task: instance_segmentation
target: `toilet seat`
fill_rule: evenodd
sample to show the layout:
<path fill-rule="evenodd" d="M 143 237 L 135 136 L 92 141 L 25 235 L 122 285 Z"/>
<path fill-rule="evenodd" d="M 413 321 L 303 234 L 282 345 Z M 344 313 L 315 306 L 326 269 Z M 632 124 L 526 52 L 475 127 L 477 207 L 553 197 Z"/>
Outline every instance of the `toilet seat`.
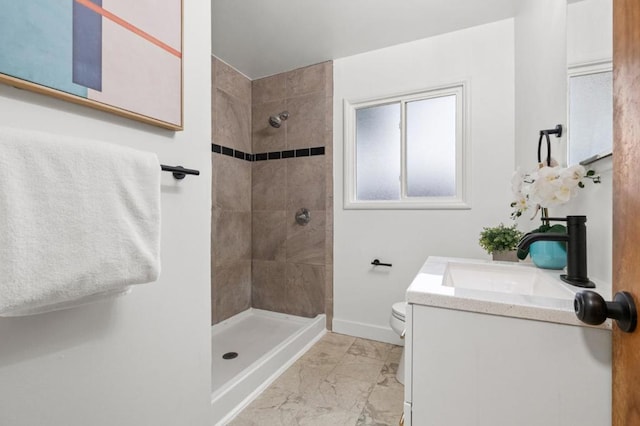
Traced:
<path fill-rule="evenodd" d="M 407 303 L 403 301 L 392 304 L 392 314 L 390 317 L 389 321 L 391 329 L 399 336 L 403 339 L 406 329 L 405 321 L 407 308 Z M 403 348 L 396 374 L 396 378 L 399 383 L 404 384 L 405 380 L 404 376 L 405 372 L 404 365 L 405 361 L 404 346 Z"/>
<path fill-rule="evenodd" d="M 392 305 L 392 316 L 397 319 L 404 322 L 405 321 L 406 313 L 406 309 L 407 305 L 406 302 L 397 302 Z"/>
<path fill-rule="evenodd" d="M 392 305 L 392 312 L 389 321 L 389 323 L 393 331 L 400 336 L 404 336 L 405 329 L 406 325 L 405 326 L 406 309 L 407 305 L 406 302 L 397 302 Z"/>

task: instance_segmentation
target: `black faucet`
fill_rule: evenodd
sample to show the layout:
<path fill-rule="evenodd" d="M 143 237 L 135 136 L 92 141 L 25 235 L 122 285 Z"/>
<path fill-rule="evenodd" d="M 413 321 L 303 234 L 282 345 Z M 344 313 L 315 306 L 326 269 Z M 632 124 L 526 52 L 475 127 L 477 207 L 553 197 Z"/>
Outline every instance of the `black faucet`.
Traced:
<path fill-rule="evenodd" d="M 518 249 L 527 249 L 533 243 L 537 241 L 555 241 L 567 243 L 567 273 L 559 276 L 565 282 L 572 285 L 585 288 L 595 288 L 595 284 L 587 277 L 587 255 L 586 232 L 586 216 L 568 216 L 565 218 L 542 218 L 546 221 L 563 221 L 567 222 L 567 233 L 530 233 L 525 235 L 518 243 Z"/>

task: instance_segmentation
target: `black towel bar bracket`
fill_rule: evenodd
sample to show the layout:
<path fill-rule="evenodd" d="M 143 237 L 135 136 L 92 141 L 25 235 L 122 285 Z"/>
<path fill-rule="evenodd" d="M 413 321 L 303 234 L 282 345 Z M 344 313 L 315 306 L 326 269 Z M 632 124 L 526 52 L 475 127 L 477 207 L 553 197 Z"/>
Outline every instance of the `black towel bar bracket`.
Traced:
<path fill-rule="evenodd" d="M 556 135 L 557 139 L 561 137 L 563 133 L 563 125 L 559 124 L 553 129 L 540 130 L 540 137 L 544 134 L 549 135 Z"/>
<path fill-rule="evenodd" d="M 192 169 L 188 169 L 181 166 L 173 166 L 161 165 L 161 170 L 164 171 L 172 172 L 174 178 L 179 180 L 184 179 L 186 175 L 198 175 L 200 174 L 199 170 Z"/>

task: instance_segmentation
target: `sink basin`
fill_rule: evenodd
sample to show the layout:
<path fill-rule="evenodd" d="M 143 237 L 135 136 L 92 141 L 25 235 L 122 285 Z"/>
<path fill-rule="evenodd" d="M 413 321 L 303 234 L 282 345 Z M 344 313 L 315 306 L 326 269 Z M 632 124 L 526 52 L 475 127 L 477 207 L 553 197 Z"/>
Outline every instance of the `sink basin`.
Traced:
<path fill-rule="evenodd" d="M 533 267 L 499 264 L 466 263 L 448 262 L 443 277 L 443 285 L 460 289 L 524 295 L 558 299 L 573 299 L 575 293 L 563 285 L 559 279 Z"/>

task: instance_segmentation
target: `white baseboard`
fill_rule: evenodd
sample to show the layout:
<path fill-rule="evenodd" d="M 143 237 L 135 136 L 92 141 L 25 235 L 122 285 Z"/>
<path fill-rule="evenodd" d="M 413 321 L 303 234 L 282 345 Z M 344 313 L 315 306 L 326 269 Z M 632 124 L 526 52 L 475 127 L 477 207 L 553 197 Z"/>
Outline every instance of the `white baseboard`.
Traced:
<path fill-rule="evenodd" d="M 404 345 L 404 342 L 389 326 L 383 327 L 376 325 L 344 320 L 333 317 L 332 330 L 337 333 L 373 340 L 398 345 Z"/>

